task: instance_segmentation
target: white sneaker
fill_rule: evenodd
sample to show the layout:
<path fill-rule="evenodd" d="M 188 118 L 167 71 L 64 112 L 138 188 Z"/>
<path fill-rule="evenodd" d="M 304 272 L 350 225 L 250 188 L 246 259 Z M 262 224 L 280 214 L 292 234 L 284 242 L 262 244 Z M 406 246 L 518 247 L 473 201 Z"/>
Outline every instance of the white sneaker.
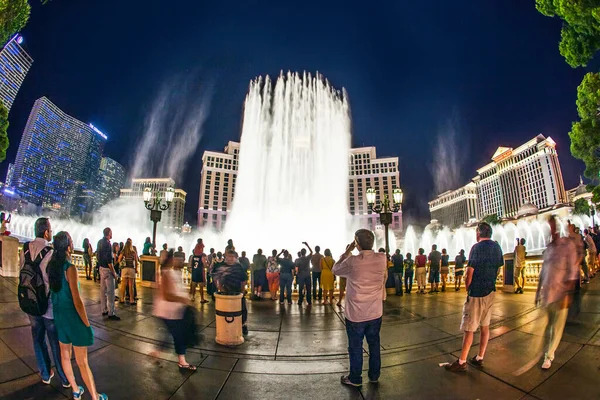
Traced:
<path fill-rule="evenodd" d="M 552 362 L 553 361 L 547 358 L 543 361 L 542 368 L 544 370 L 546 370 L 550 369 Z"/>
<path fill-rule="evenodd" d="M 54 373 L 51 369 L 51 373 L 48 379 L 47 380 L 43 380 L 42 378 L 42 382 L 47 385 L 49 385 L 50 384 L 53 377 L 54 377 Z"/>

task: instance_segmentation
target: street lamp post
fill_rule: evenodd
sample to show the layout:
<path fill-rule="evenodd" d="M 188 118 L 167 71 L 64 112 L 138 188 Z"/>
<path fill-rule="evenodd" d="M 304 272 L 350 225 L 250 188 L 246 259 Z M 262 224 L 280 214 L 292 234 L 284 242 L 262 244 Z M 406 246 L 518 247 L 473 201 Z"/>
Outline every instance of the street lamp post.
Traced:
<path fill-rule="evenodd" d="M 591 225 L 594 226 L 594 218 L 595 212 L 594 205 L 591 199 L 588 200 L 589 210 L 589 214 L 591 221 Z"/>
<path fill-rule="evenodd" d="M 152 243 L 155 254 L 156 250 L 156 237 L 157 223 L 160 222 L 162 211 L 166 211 L 169 207 L 174 197 L 174 189 L 170 186 L 164 194 L 164 201 L 161 192 L 157 192 L 155 197 L 151 196 L 153 195 L 151 188 L 145 188 L 143 194 L 145 206 L 150 212 L 150 218 L 153 223 L 153 230 Z"/>
<path fill-rule="evenodd" d="M 380 221 L 385 226 L 385 245 L 386 255 L 389 255 L 389 240 L 388 238 L 389 226 L 392 222 L 392 212 L 399 212 L 403 199 L 403 193 L 401 189 L 393 189 L 393 204 L 391 205 L 387 194 L 384 194 L 384 199 L 382 204 L 375 204 L 376 196 L 376 192 L 374 188 L 368 188 L 366 194 L 368 206 L 371 211 L 379 215 Z"/>

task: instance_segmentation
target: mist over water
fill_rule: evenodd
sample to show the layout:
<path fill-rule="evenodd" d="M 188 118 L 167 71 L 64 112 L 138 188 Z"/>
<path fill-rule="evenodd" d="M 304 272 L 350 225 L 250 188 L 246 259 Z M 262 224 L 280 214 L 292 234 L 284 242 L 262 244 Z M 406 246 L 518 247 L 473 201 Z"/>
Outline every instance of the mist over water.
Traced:
<path fill-rule="evenodd" d="M 191 158 L 196 152 L 203 132 L 202 128 L 208 116 L 212 90 L 195 83 L 194 76 L 173 78 L 162 86 L 151 106 L 143 124 L 143 133 L 138 143 L 129 153 L 134 157 L 130 177 L 172 177 L 180 188 Z M 97 242 L 102 236 L 102 230 L 106 227 L 111 227 L 113 231 L 113 241 L 124 241 L 130 237 L 140 252 L 146 237 L 151 236 L 152 224 L 149 220 L 149 212 L 145 208 L 142 200 L 119 198 L 110 202 L 94 213 L 93 224 L 84 224 L 68 218 L 51 218 L 54 233 L 65 230 L 71 234 L 76 248 L 80 248 L 84 238 L 89 238 L 94 248 Z M 34 223 L 38 216 L 14 215 L 9 229 L 16 235 L 28 238 L 34 238 Z M 163 231 L 159 222 L 157 236 L 157 247 L 167 242 L 171 247 L 183 245 L 188 252 L 196 238 L 182 236 L 178 233 Z M 216 233 L 206 232 L 207 239 L 216 237 Z M 130 160 L 121 160 L 125 164 Z"/>
<path fill-rule="evenodd" d="M 203 126 L 209 114 L 212 89 L 203 87 L 194 82 L 192 78 L 183 78 L 179 77 L 171 80 L 163 85 L 153 103 L 145 121 L 143 134 L 136 147 L 135 157 L 130 174 L 131 178 L 150 177 L 173 178 L 178 186 L 182 185 L 181 180 L 188 166 L 189 161 L 196 151 L 203 133 Z"/>
<path fill-rule="evenodd" d="M 469 145 L 468 140 L 465 134 L 461 132 L 458 115 L 456 112 L 443 123 L 438 130 L 431 168 L 432 175 L 434 182 L 435 196 L 449 190 L 453 190 L 465 185 L 468 181 L 463 181 L 462 172 L 468 152 Z"/>

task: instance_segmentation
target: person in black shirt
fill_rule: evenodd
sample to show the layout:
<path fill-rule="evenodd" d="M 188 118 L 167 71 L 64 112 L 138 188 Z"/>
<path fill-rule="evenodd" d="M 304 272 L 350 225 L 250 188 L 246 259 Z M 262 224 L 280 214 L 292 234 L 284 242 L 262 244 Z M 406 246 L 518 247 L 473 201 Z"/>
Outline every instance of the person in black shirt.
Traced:
<path fill-rule="evenodd" d="M 463 314 L 461 324 L 461 329 L 464 333 L 463 343 L 460 358 L 452 364 L 446 365 L 446 369 L 453 372 L 466 372 L 466 361 L 473 341 L 474 333 L 480 326 L 481 334 L 478 354 L 470 360 L 475 366 L 482 366 L 485 353 L 489 339 L 490 332 L 489 328 L 495 291 L 495 284 L 499 269 L 504 263 L 502 249 L 496 242 L 491 240 L 492 228 L 488 223 L 482 222 L 477 227 L 476 234 L 478 243 L 473 246 L 470 253 L 465 278 L 465 284 L 468 295 L 463 308 Z"/>
<path fill-rule="evenodd" d="M 404 269 L 404 260 L 402 255 L 399 249 L 397 249 L 391 259 L 393 263 L 392 273 L 395 285 L 396 296 L 402 296 L 403 292 L 402 287 L 402 281 Z"/>
<path fill-rule="evenodd" d="M 406 293 L 411 295 L 414 273 L 414 261 L 412 257 L 411 253 L 407 253 L 404 262 L 404 278 Z"/>
<path fill-rule="evenodd" d="M 440 291 L 438 289 L 440 280 L 441 256 L 441 253 L 437 249 L 437 245 L 432 245 L 432 250 L 428 257 L 429 265 L 429 282 L 431 286 L 430 293 L 436 293 Z"/>
<path fill-rule="evenodd" d="M 301 251 L 301 255 L 297 262 L 296 271 L 297 275 L 296 280 L 298 284 L 298 291 L 299 295 L 298 306 L 303 304 L 304 297 L 306 294 L 306 299 L 308 304 L 307 307 L 312 307 L 311 288 L 312 283 L 310 273 L 310 264 L 313 252 L 307 242 L 303 242 L 310 252 L 310 254 L 306 255 L 306 249 L 303 248 Z"/>
<path fill-rule="evenodd" d="M 121 320 L 115 313 L 114 299 L 115 295 L 115 283 L 117 276 L 114 266 L 112 247 L 110 241 L 112 238 L 112 232 L 110 228 L 105 228 L 103 232 L 104 237 L 97 243 L 97 263 L 99 267 L 101 284 L 100 293 L 100 302 L 102 310 L 102 315 L 105 316 L 112 320 Z"/>
<path fill-rule="evenodd" d="M 280 267 L 280 304 L 284 305 L 284 292 L 287 299 L 288 304 L 292 305 L 292 289 L 293 273 L 295 266 L 294 262 L 289 258 L 289 252 L 286 250 L 282 250 L 277 256 L 277 262 Z M 282 255 L 283 253 L 283 257 L 279 257 Z"/>
<path fill-rule="evenodd" d="M 225 293 L 230 294 L 241 293 L 245 296 L 242 296 L 242 330 L 244 335 L 248 335 L 247 318 L 247 310 L 245 297 L 247 277 L 247 273 L 243 266 L 237 261 L 237 254 L 233 249 L 229 249 L 226 251 L 224 261 L 217 263 L 213 269 L 213 278 L 217 288 L 220 293 Z"/>

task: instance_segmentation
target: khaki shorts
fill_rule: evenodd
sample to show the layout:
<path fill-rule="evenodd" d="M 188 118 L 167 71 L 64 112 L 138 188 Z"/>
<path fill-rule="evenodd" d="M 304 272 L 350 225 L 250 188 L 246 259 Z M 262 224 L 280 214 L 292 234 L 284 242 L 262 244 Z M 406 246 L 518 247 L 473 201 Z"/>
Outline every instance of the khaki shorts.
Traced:
<path fill-rule="evenodd" d="M 481 326 L 489 326 L 490 324 L 492 312 L 492 308 L 495 292 L 493 292 L 484 297 L 474 297 L 468 296 L 463 308 L 463 315 L 460 327 L 461 331 L 474 332 Z"/>

